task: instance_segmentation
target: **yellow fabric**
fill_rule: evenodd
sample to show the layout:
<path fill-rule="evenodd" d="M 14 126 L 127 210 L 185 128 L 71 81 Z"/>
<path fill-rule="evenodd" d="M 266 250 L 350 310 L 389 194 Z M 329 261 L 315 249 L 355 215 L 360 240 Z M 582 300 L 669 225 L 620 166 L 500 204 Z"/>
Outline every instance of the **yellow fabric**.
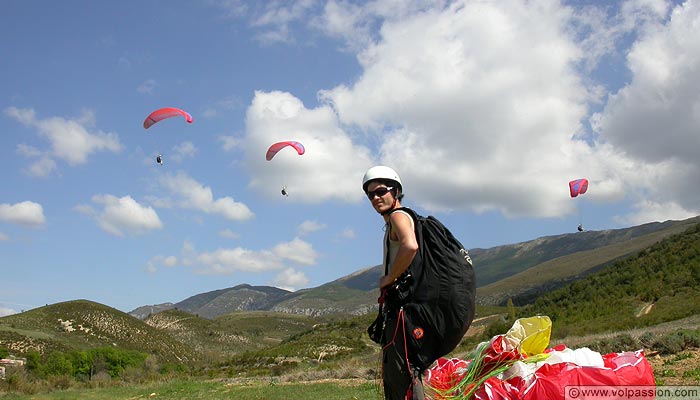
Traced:
<path fill-rule="evenodd" d="M 548 347 L 551 333 L 552 322 L 548 316 L 535 316 L 516 320 L 510 330 L 505 334 L 505 338 L 511 343 L 518 343 L 518 347 L 520 352 L 530 356 L 542 353 Z"/>

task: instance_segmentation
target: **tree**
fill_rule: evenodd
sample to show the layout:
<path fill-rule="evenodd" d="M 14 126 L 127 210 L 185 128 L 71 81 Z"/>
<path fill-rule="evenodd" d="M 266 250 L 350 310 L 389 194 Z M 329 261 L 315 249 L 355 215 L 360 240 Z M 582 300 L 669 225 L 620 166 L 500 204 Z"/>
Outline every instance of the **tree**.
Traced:
<path fill-rule="evenodd" d="M 40 352 L 33 350 L 27 353 L 26 357 L 27 361 L 26 365 L 26 369 L 33 372 L 38 373 L 42 368 Z"/>

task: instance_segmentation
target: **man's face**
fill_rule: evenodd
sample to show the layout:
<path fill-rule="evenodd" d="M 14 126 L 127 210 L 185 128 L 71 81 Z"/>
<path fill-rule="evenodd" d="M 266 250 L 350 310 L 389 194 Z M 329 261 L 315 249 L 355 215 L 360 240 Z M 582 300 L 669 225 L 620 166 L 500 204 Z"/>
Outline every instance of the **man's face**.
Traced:
<path fill-rule="evenodd" d="M 368 186 L 368 197 L 374 209 L 379 213 L 385 212 L 391 208 L 394 200 L 394 198 L 390 190 L 391 188 L 380 182 L 371 182 Z"/>

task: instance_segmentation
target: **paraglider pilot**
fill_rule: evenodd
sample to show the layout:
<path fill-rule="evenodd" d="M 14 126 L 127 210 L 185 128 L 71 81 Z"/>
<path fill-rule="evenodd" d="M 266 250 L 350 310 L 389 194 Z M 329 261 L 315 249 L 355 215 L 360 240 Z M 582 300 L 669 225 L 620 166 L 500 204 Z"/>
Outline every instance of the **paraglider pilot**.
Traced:
<path fill-rule="evenodd" d="M 159 165 L 163 165 L 162 155 L 161 157 L 160 153 L 158 156 L 157 154 L 156 160 Z"/>
<path fill-rule="evenodd" d="M 582 224 L 579 224 L 577 228 L 579 232 L 583 232 L 584 230 L 582 226 Z"/>
<path fill-rule="evenodd" d="M 380 291 L 390 286 L 407 270 L 418 251 L 418 243 L 414 230 L 413 218 L 403 210 L 392 212 L 401 207 L 401 201 L 403 197 L 401 180 L 394 170 L 385 166 L 376 166 L 369 169 L 363 177 L 363 189 L 375 211 L 383 217 L 386 226 L 385 241 L 389 255 L 387 266 L 388 273 L 380 278 Z M 413 371 L 408 363 L 404 348 L 400 343 L 405 340 L 403 329 L 397 329 L 399 322 L 396 310 L 389 306 L 385 315 L 385 326 L 382 340 L 383 352 L 382 380 L 384 388 L 385 400 L 424 400 L 424 389 L 418 371 Z M 400 332 L 396 338 L 385 332 Z"/>
<path fill-rule="evenodd" d="M 286 189 L 286 186 L 284 186 L 283 188 L 282 186 L 281 193 L 283 196 L 287 196 L 288 198 L 288 193 Z"/>

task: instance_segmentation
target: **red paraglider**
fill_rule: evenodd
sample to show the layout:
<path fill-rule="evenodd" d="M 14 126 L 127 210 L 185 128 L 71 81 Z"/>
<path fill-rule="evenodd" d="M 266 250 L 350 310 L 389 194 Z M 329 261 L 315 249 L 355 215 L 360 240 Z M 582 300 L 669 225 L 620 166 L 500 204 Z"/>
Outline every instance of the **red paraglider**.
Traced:
<path fill-rule="evenodd" d="M 295 141 L 283 141 L 272 144 L 268 149 L 266 153 L 266 160 L 271 161 L 275 156 L 278 152 L 287 147 L 292 147 L 297 151 L 298 155 L 302 155 L 305 153 L 305 149 L 303 145 L 299 142 Z M 287 197 L 289 196 L 286 184 L 282 186 L 281 193 L 283 196 Z"/>
<path fill-rule="evenodd" d="M 266 160 L 268 161 L 272 160 L 275 155 L 281 150 L 286 147 L 291 146 L 296 150 L 299 155 L 303 155 L 305 153 L 305 149 L 303 145 L 299 142 L 295 141 L 281 141 L 283 142 L 278 142 L 270 146 L 267 151 L 266 156 Z"/>
<path fill-rule="evenodd" d="M 150 128 L 153 125 L 161 120 L 177 116 L 183 116 L 188 123 L 193 123 L 193 118 L 190 114 L 183 110 L 177 108 L 167 107 L 153 111 L 144 121 L 143 126 L 146 129 Z"/>
<path fill-rule="evenodd" d="M 569 182 L 570 194 L 572 198 L 576 197 L 580 194 L 586 193 L 588 186 L 588 180 L 584 178 L 580 179 L 573 180 Z"/>
<path fill-rule="evenodd" d="M 573 180 L 569 182 L 570 195 L 572 199 L 587 192 L 588 184 L 588 180 L 584 178 L 580 179 Z M 579 212 L 579 223 L 577 227 L 578 232 L 583 232 L 584 230 L 581 219 L 580 210 Z"/>

